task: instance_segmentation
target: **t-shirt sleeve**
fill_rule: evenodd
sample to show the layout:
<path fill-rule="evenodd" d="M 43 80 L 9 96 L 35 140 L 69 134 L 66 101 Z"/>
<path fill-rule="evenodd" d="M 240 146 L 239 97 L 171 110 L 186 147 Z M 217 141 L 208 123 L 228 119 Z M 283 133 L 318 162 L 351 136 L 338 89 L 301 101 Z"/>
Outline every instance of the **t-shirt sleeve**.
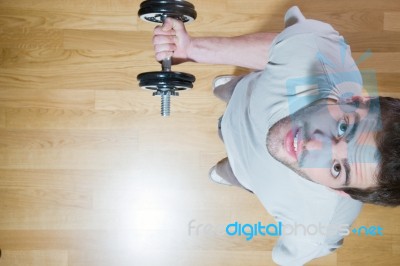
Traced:
<path fill-rule="evenodd" d="M 316 89 L 326 97 L 326 93 L 331 94 L 332 98 L 339 99 L 348 98 L 355 95 L 360 95 L 363 86 L 360 72 L 351 54 L 351 50 L 345 39 L 330 25 L 323 22 L 310 19 L 305 19 L 297 8 L 293 7 L 286 13 L 287 21 L 294 16 L 296 23 L 289 26 L 276 37 L 271 46 L 269 55 L 267 68 L 270 68 L 271 72 L 277 73 L 277 78 L 284 81 L 280 84 L 279 88 L 286 88 L 287 96 L 292 96 L 296 94 L 302 94 L 311 87 Z M 298 85 L 295 89 L 292 85 Z"/>

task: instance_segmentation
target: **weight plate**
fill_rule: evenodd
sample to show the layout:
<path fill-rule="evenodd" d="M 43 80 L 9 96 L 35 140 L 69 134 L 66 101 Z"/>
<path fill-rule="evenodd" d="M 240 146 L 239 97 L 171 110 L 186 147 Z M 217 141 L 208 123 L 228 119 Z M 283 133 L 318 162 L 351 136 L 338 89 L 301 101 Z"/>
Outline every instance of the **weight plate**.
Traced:
<path fill-rule="evenodd" d="M 196 19 L 197 15 L 194 5 L 186 1 L 172 0 L 148 0 L 141 3 L 140 8 L 138 12 L 139 17 L 143 20 L 158 23 L 163 23 L 166 17 L 174 18 L 180 20 L 185 23 L 190 22 Z"/>
<path fill-rule="evenodd" d="M 187 90 L 193 88 L 193 82 L 195 81 L 195 77 L 190 74 L 182 72 L 168 72 L 157 71 L 153 72 L 148 72 L 142 73 L 137 76 L 137 80 L 139 81 L 139 86 L 145 89 L 156 90 L 161 90 L 165 89 L 174 90 Z"/>
<path fill-rule="evenodd" d="M 186 7 L 191 9 L 195 9 L 194 5 L 187 1 L 181 0 L 146 0 L 148 1 L 144 1 L 140 4 L 140 8 L 145 8 L 150 7 L 154 5 L 170 5 L 181 6 Z"/>
<path fill-rule="evenodd" d="M 191 74 L 186 73 L 182 72 L 172 72 L 158 71 L 154 71 L 152 72 L 148 72 L 142 73 L 138 75 L 138 79 L 159 79 L 157 78 L 165 79 L 184 80 L 184 81 L 193 82 L 195 81 L 195 77 Z"/>

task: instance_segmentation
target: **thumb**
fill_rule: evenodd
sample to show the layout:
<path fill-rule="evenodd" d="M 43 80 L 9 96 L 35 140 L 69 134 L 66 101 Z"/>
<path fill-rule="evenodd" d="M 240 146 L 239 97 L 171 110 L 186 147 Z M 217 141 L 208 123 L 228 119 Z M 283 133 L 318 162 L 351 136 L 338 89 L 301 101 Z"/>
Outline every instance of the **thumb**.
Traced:
<path fill-rule="evenodd" d="M 182 21 L 176 19 L 170 18 L 166 18 L 162 26 L 162 30 L 164 31 L 168 31 L 173 30 L 178 31 L 184 29 L 184 26 Z"/>

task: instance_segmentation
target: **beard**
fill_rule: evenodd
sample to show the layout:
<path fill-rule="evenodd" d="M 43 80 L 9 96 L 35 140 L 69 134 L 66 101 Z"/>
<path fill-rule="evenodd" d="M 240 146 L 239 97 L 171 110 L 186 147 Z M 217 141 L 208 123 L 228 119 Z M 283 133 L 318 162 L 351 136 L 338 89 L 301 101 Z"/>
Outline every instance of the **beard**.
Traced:
<path fill-rule="evenodd" d="M 326 107 L 326 100 L 320 100 L 299 110 L 293 114 L 286 117 L 276 122 L 269 130 L 267 134 L 266 143 L 267 149 L 270 154 L 273 158 L 281 163 L 293 171 L 300 176 L 310 181 L 310 179 L 301 168 L 298 162 L 294 162 L 289 160 L 285 152 L 284 143 L 284 139 L 287 134 L 289 130 L 293 130 L 296 125 L 300 125 L 305 126 L 303 122 L 308 115 L 313 112 L 317 112 L 321 109 Z M 303 158 L 299 158 L 299 162 L 301 162 Z"/>
<path fill-rule="evenodd" d="M 283 140 L 276 136 L 285 136 L 287 132 L 285 134 L 284 132 L 287 127 L 287 124 L 292 120 L 289 116 L 280 120 L 274 124 L 268 132 L 266 141 L 267 145 L 267 149 L 270 154 L 273 158 L 287 167 L 293 171 L 300 176 L 308 180 L 309 180 L 308 176 L 301 170 L 297 163 L 291 162 L 283 156 L 280 156 L 279 154 L 283 146 Z"/>

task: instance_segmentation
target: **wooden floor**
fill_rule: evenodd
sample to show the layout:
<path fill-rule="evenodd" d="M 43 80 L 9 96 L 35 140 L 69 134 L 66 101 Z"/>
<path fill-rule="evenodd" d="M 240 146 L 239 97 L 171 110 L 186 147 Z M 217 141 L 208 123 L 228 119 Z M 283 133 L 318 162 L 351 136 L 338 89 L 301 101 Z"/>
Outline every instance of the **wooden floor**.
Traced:
<path fill-rule="evenodd" d="M 243 73 L 247 70 L 230 67 L 189 64 L 177 66 L 173 69 L 194 74 L 197 78 L 194 89 L 173 99 L 171 118 L 160 118 L 160 100 L 137 86 L 137 73 L 161 69 L 153 56 L 151 41 L 153 25 L 137 20 L 138 0 L 0 0 L 0 266 L 50 266 L 199 265 L 272 265 L 271 251 L 277 238 L 265 237 L 247 241 L 242 237 L 229 237 L 221 233 L 222 226 L 237 221 L 244 223 L 274 222 L 254 196 L 238 189 L 215 185 L 208 180 L 208 169 L 226 154 L 217 136 L 216 123 L 225 106 L 211 95 L 210 86 L 213 77 L 222 74 Z M 299 5 L 306 16 L 327 21 L 344 35 L 357 60 L 369 49 L 373 55 L 359 64 L 360 68 L 376 70 L 379 92 L 384 95 L 400 96 L 400 0 L 312 0 L 296 1 L 274 0 L 191 0 L 198 12 L 198 19 L 187 28 L 195 36 L 219 35 L 232 36 L 261 30 L 278 32 L 282 29 L 284 11 L 293 4 Z M 400 265 L 400 209 L 366 206 L 354 226 L 382 226 L 385 235 L 377 237 L 352 235 L 346 238 L 344 247 L 329 256 L 313 261 L 308 265 Z"/>

